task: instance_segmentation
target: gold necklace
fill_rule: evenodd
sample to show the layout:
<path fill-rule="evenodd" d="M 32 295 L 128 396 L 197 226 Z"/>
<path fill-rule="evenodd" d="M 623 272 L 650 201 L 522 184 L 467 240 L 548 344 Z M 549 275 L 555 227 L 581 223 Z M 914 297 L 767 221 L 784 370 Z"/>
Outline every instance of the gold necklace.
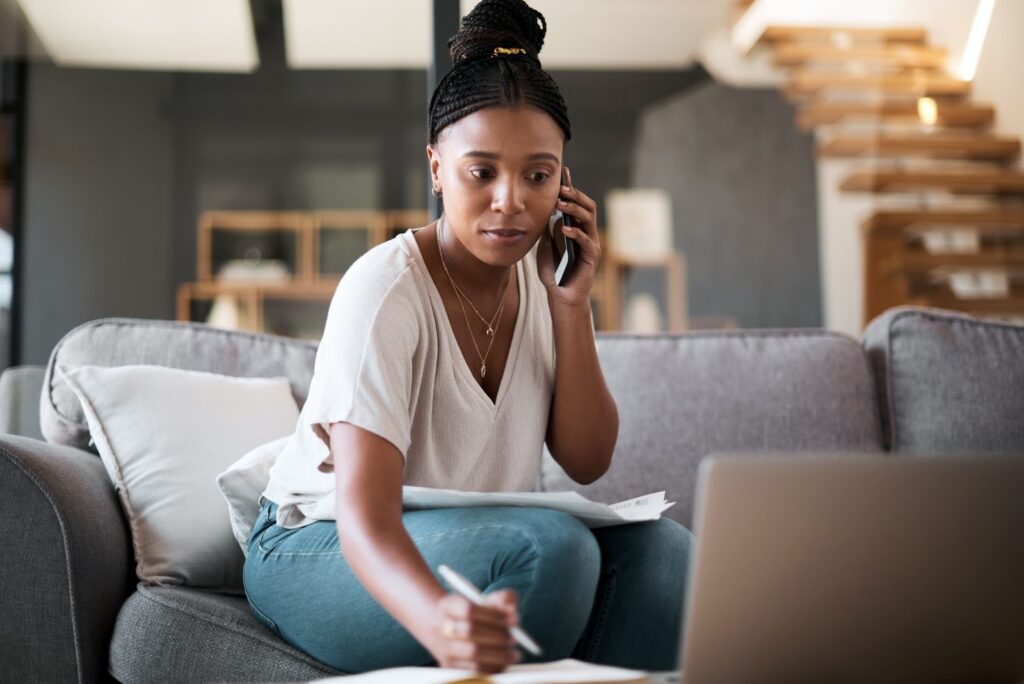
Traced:
<path fill-rule="evenodd" d="M 490 323 L 482 317 L 469 300 L 455 283 L 447 267 L 441 248 L 440 231 L 443 217 L 438 221 L 437 240 L 439 255 L 443 266 L 450 283 L 456 292 L 474 347 L 481 362 L 480 377 L 484 378 L 486 374 L 486 359 L 496 338 L 497 328 L 500 324 L 500 315 L 504 307 L 508 288 L 511 282 L 511 275 L 508 279 L 499 307 Z M 488 327 L 487 334 L 491 338 L 485 353 L 481 354 L 471 327 L 465 307 L 462 300 L 464 296 L 476 313 Z M 498 323 L 491 327 L 495 320 Z"/>
<path fill-rule="evenodd" d="M 495 333 L 495 328 L 494 323 L 498 316 L 498 311 L 489 321 L 482 316 L 468 296 L 454 281 L 451 277 L 449 272 L 449 279 L 457 294 L 461 295 L 474 311 L 475 315 L 487 326 L 486 334 L 493 337 Z M 510 285 L 511 279 L 511 275 L 506 283 L 502 297 L 501 302 L 504 303 L 504 295 Z M 447 274 L 447 267 L 441 254 L 441 259 Z M 440 253 L 440 240 L 438 240 L 439 255 Z M 443 217 L 438 222 L 439 227 Z"/>

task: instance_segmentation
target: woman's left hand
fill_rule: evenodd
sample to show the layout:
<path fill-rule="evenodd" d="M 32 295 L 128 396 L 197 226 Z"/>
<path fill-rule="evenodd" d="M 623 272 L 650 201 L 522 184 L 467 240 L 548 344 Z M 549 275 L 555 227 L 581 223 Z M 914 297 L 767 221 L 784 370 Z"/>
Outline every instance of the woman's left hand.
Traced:
<path fill-rule="evenodd" d="M 570 189 L 563 185 L 560 189 L 558 202 L 555 207 L 572 218 L 573 225 L 565 235 L 574 239 L 579 246 L 573 271 L 564 286 L 556 285 L 554 279 L 555 266 L 549 233 L 545 230 L 538 248 L 537 262 L 539 275 L 548 292 L 549 302 L 575 306 L 589 306 L 590 295 L 602 251 L 597 229 L 597 206 L 595 201 L 578 189 Z"/>

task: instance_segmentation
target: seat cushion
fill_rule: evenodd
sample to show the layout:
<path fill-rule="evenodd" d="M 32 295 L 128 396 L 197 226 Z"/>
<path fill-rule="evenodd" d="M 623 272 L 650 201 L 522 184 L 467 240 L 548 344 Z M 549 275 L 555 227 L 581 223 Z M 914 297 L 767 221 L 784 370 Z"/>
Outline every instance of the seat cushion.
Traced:
<path fill-rule="evenodd" d="M 149 586 L 140 583 L 136 591 L 124 604 L 119 614 L 110 646 L 109 671 L 117 680 L 126 684 L 142 682 L 246 682 L 303 681 L 341 674 L 284 642 L 254 618 L 245 598 L 186 588 Z"/>
<path fill-rule="evenodd" d="M 888 311 L 877 318 L 866 328 L 862 342 L 875 370 L 887 446 L 894 452 L 927 454 L 982 453 L 1024 453 L 1024 326 L 979 319 L 957 312 L 917 307 L 899 307 Z"/>
<path fill-rule="evenodd" d="M 609 503 L 661 490 L 678 503 L 664 515 L 690 526 L 698 465 L 704 457 L 714 452 L 879 452 L 882 448 L 875 392 L 869 364 L 857 341 L 844 335 L 818 330 L 747 331 L 642 335 L 599 333 L 597 343 L 601 367 L 619 412 L 619 433 L 611 469 L 595 483 L 580 488 L 546 457 L 542 481 L 544 490 L 575 489 L 592 499 Z"/>
<path fill-rule="evenodd" d="M 225 330 L 198 323 L 135 319 L 111 318 L 88 322 L 68 332 L 53 349 L 46 370 L 39 406 L 40 431 L 47 441 L 93 451 L 88 425 L 80 403 L 74 393 L 55 371 L 56 365 L 79 365 L 112 366 L 147 364 L 240 377 L 288 377 L 296 404 L 301 408 L 305 400 L 314 366 L 317 343 L 266 334 Z"/>

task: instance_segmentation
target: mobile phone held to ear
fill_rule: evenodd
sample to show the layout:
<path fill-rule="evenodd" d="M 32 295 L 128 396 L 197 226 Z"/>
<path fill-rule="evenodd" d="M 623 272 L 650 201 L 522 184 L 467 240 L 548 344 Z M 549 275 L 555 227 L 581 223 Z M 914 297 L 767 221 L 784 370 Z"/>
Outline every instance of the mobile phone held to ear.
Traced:
<path fill-rule="evenodd" d="M 549 229 L 551 241 L 553 261 L 556 265 L 554 278 L 556 285 L 562 287 L 572 274 L 579 252 L 579 246 L 577 242 L 562 232 L 562 226 L 572 226 L 572 217 L 556 208 L 549 220 Z M 563 166 L 561 170 L 561 183 L 572 189 L 571 178 L 568 168 Z"/>

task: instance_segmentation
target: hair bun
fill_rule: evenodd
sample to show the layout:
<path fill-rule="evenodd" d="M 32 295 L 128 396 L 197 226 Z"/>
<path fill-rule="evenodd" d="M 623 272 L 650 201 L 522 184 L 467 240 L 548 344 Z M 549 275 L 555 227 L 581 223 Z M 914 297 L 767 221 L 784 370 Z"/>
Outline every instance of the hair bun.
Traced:
<path fill-rule="evenodd" d="M 454 66 L 469 61 L 490 58 L 495 48 L 524 48 L 527 57 L 540 64 L 538 56 L 543 44 L 546 33 L 546 23 L 542 14 L 529 6 L 522 0 L 482 0 L 463 18 L 460 30 L 447 42 Z"/>

